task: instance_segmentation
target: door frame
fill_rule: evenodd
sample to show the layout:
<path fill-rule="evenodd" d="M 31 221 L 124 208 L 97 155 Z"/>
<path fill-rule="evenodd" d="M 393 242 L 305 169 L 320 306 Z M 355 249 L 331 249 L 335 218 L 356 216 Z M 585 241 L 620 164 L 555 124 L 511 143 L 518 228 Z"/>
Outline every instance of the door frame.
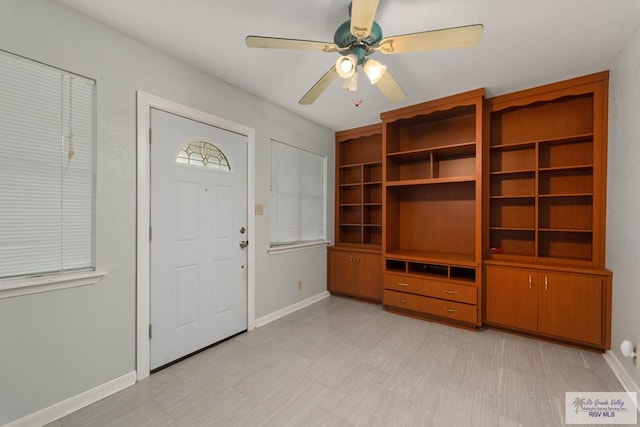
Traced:
<path fill-rule="evenodd" d="M 136 328 L 136 370 L 138 382 L 150 375 L 150 342 L 149 335 L 150 313 L 150 243 L 149 239 L 150 221 L 150 144 L 151 108 L 154 108 L 246 136 L 247 140 L 247 238 L 252 244 L 247 247 L 247 331 L 255 328 L 255 217 L 253 209 L 255 202 L 255 129 L 228 120 L 142 91 L 137 91 L 137 188 L 136 251 L 137 255 L 136 266 L 137 301 Z"/>

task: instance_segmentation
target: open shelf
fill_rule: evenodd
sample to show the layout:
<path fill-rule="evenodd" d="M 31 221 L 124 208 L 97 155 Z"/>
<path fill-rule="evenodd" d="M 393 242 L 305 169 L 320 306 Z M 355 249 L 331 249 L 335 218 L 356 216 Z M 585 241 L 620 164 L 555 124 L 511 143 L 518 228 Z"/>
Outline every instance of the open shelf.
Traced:
<path fill-rule="evenodd" d="M 489 225 L 493 228 L 518 229 L 533 229 L 535 226 L 535 199 L 526 197 L 528 198 L 504 198 L 491 200 L 492 206 L 490 213 Z"/>
<path fill-rule="evenodd" d="M 490 112 L 489 176 L 488 195 L 488 245 L 493 259 L 506 255 L 583 261 L 593 259 L 593 232 L 595 228 L 595 152 L 594 93 L 581 93 L 551 100 L 520 104 Z"/>
<path fill-rule="evenodd" d="M 381 129 L 379 124 L 336 133 L 336 152 L 337 156 L 336 181 L 336 245 L 346 245 L 350 247 L 376 248 L 380 250 L 382 239 L 382 142 Z"/>
<path fill-rule="evenodd" d="M 444 263 L 425 261 L 411 261 L 402 259 L 388 258 L 385 261 L 385 271 L 392 273 L 397 273 L 408 274 L 420 277 L 463 282 L 470 284 L 476 284 L 476 267 L 470 266 L 453 265 L 450 263 Z"/>
<path fill-rule="evenodd" d="M 415 158 L 418 158 L 435 153 L 445 157 L 455 157 L 475 155 L 476 145 L 475 140 L 470 142 L 465 142 L 442 145 L 432 147 L 409 150 L 403 151 L 387 152 L 387 157 L 400 160 L 409 161 Z"/>
<path fill-rule="evenodd" d="M 386 239 L 388 252 L 407 254 L 422 254 L 417 256 L 429 256 L 434 253 L 447 253 L 452 255 L 469 257 L 475 259 L 476 202 L 475 198 L 476 190 L 475 182 L 456 182 L 425 185 L 388 186 L 386 192 Z"/>
<path fill-rule="evenodd" d="M 476 178 L 475 176 L 456 176 L 458 177 L 438 178 L 416 179 L 411 180 L 391 181 L 386 181 L 386 187 L 413 186 L 426 185 L 443 184 L 458 183 L 471 182 L 475 182 Z"/>
<path fill-rule="evenodd" d="M 382 161 L 378 162 L 370 163 L 363 164 L 362 183 L 367 184 L 382 183 Z"/>
<path fill-rule="evenodd" d="M 582 260 L 592 260 L 592 233 L 579 232 L 573 231 L 540 231 L 538 256 L 543 257 Z"/>
<path fill-rule="evenodd" d="M 455 178 L 465 176 L 475 176 L 475 154 L 448 155 L 445 153 L 426 150 L 426 151 L 415 152 L 392 156 L 388 156 L 387 163 L 387 181 L 406 181 L 411 180 L 434 179 Z"/>
<path fill-rule="evenodd" d="M 464 254 L 447 252 L 429 251 L 410 249 L 397 249 L 395 250 L 387 250 L 385 257 L 393 259 L 399 259 L 407 261 L 423 262 L 441 264 L 446 264 L 450 263 L 467 267 L 477 267 L 478 263 L 474 254 Z"/>

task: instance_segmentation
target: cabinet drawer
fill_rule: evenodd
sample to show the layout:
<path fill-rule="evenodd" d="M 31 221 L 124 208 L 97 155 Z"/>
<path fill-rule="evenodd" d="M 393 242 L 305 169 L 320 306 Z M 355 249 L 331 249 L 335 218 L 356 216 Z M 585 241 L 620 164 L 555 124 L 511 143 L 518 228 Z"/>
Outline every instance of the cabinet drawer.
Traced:
<path fill-rule="evenodd" d="M 414 277 L 405 275 L 391 274 L 387 273 L 384 277 L 384 288 L 387 289 L 427 296 L 472 304 L 477 304 L 477 293 L 475 287 L 467 286 L 435 280 Z"/>
<path fill-rule="evenodd" d="M 464 304 L 422 296 L 385 289 L 383 293 L 383 305 L 422 313 L 469 323 L 475 324 L 477 319 L 477 306 Z"/>

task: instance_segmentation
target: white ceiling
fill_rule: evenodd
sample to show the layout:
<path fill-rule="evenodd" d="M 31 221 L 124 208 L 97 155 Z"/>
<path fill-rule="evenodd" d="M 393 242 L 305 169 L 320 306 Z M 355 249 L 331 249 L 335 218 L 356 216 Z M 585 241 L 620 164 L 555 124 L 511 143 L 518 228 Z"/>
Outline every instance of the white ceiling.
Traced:
<path fill-rule="evenodd" d="M 378 122 L 382 112 L 481 87 L 485 87 L 490 96 L 608 69 L 616 55 L 640 23 L 640 0 L 381 0 L 376 19 L 386 36 L 480 23 L 484 25 L 484 35 L 479 45 L 473 48 L 374 56 L 385 65 L 409 96 L 400 103 L 391 105 L 361 72 L 357 97 L 364 100 L 358 108 L 353 105 L 354 93 L 345 91 L 337 81 L 309 107 L 296 103 L 318 79 L 334 64 L 338 54 L 309 51 L 246 48 L 243 40 L 247 34 L 333 42 L 334 31 L 348 16 L 348 0 L 57 0 L 81 12 L 264 99 L 334 130 L 341 130 Z"/>

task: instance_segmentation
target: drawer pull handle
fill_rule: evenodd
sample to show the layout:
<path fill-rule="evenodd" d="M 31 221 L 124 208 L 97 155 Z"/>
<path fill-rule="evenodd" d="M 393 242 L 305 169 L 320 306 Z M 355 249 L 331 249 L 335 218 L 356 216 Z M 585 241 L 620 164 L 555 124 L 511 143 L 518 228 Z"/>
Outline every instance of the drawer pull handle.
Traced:
<path fill-rule="evenodd" d="M 456 295 L 459 293 L 456 291 L 448 290 L 444 290 L 444 293 L 451 295 Z"/>
<path fill-rule="evenodd" d="M 399 302 L 405 304 L 403 303 L 407 303 L 407 300 L 403 299 L 399 299 Z"/>
<path fill-rule="evenodd" d="M 452 313 L 457 313 L 457 310 L 455 309 L 447 308 L 447 312 Z"/>
<path fill-rule="evenodd" d="M 409 285 L 408 283 L 398 282 L 398 285 L 402 287 L 408 287 Z"/>

